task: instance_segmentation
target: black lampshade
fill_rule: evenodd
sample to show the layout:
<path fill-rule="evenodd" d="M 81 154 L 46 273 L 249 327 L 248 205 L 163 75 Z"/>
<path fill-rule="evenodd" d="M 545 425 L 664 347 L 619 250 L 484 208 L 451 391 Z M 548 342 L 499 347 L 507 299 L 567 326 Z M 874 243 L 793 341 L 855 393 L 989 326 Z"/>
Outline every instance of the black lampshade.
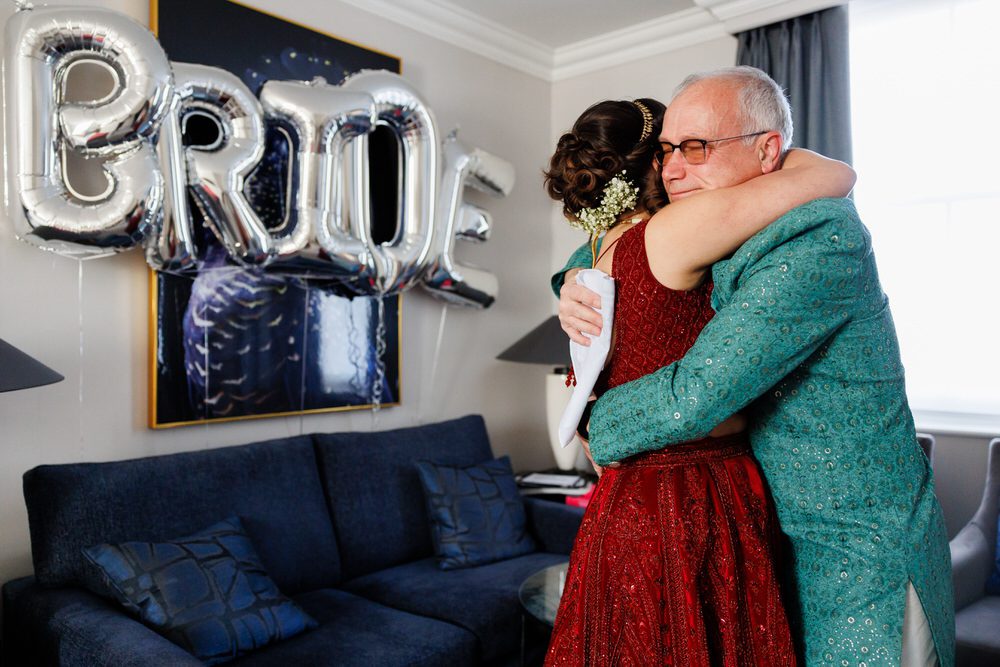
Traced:
<path fill-rule="evenodd" d="M 53 383 L 63 380 L 63 376 L 1 339 L 0 340 L 0 392 L 4 392 L 34 387 Z"/>
<path fill-rule="evenodd" d="M 569 349 L 569 338 L 561 328 L 558 317 L 553 315 L 498 355 L 496 359 L 518 362 L 544 364 L 552 366 L 567 367 L 571 365 Z"/>

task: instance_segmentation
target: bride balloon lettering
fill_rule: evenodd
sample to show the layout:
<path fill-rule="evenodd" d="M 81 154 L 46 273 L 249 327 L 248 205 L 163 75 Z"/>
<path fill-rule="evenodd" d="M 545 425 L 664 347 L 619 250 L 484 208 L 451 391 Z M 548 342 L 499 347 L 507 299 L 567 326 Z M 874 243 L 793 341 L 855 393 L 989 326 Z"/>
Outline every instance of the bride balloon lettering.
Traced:
<path fill-rule="evenodd" d="M 495 275 L 455 261 L 454 239 L 487 240 L 491 226 L 490 213 L 463 200 L 466 186 L 505 197 L 513 187 L 513 166 L 498 157 L 462 145 L 454 134 L 441 140 L 433 115 L 415 90 L 400 76 L 384 71 L 362 71 L 335 87 L 323 81 L 267 81 L 257 98 L 237 76 L 212 66 L 170 62 L 149 30 L 116 12 L 99 8 L 44 7 L 18 11 L 8 22 L 3 74 L 6 170 L 3 203 L 18 237 L 42 248 L 75 257 L 101 256 L 143 245 L 150 267 L 167 272 L 197 272 L 199 265 L 195 220 L 202 220 L 237 264 L 339 285 L 357 295 L 391 295 L 419 284 L 439 298 L 471 307 L 489 307 L 498 291 Z M 296 136 L 288 170 L 295 174 L 286 221 L 276 228 L 265 225 L 244 193 L 247 179 L 264 157 L 266 122 L 277 121 Z M 390 242 L 373 241 L 369 169 L 368 139 L 376 127 L 388 127 L 399 145 L 397 230 Z M 65 94 L 70 71 L 83 62 L 98 63 L 110 73 L 114 89 L 98 101 L 73 102 Z M 84 195 L 71 185 L 66 163 L 72 158 L 101 158 L 106 187 L 100 193 Z M 211 146 L 184 145 L 182 129 L 192 114 L 210 117 L 220 129 L 218 140 Z"/>

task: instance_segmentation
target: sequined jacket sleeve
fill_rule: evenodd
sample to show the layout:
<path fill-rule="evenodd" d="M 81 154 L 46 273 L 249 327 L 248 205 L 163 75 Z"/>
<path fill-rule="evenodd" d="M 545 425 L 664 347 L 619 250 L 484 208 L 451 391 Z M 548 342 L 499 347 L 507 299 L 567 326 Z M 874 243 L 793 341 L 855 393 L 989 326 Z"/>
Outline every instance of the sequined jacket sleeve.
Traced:
<path fill-rule="evenodd" d="M 748 241 L 732 258 L 713 266 L 713 305 L 717 312 L 683 359 L 648 375 L 610 390 L 597 403 L 591 416 L 591 452 L 596 462 L 602 465 L 669 444 L 705 437 L 714 427 L 761 395 L 813 354 L 823 355 L 823 343 L 855 315 L 865 282 L 861 264 L 870 251 L 870 239 L 848 200 L 828 199 L 811 202 L 790 212 Z"/>
<path fill-rule="evenodd" d="M 560 290 L 563 284 L 566 272 L 575 268 L 580 268 L 582 269 L 591 268 L 592 262 L 590 246 L 589 242 L 584 244 L 574 251 L 564 267 L 558 272 L 553 275 L 551 279 L 551 287 L 557 299 L 560 295 Z M 598 251 L 600 250 L 600 246 L 602 239 L 598 240 Z"/>

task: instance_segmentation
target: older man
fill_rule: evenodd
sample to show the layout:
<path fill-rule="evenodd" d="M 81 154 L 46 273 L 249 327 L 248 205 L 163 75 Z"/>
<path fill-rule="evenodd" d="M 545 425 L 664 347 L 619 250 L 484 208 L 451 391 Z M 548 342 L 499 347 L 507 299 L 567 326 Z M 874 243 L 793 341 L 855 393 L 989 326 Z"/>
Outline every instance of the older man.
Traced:
<path fill-rule="evenodd" d="M 852 666 L 953 664 L 953 606 L 946 532 L 927 461 L 917 443 L 904 389 L 903 369 L 888 304 L 879 283 L 869 235 L 849 200 L 817 200 L 786 214 L 713 268 L 713 306 L 717 312 L 683 360 L 606 393 L 594 407 L 590 423 L 592 460 L 606 465 L 639 453 L 706 436 L 715 425 L 742 409 L 750 419 L 750 440 L 769 483 L 783 529 L 791 541 L 797 602 L 789 612 L 798 622 L 803 654 L 808 665 Z M 668 107 L 661 132 L 663 181 L 671 200 L 741 183 L 762 173 L 760 166 L 779 140 L 783 151 L 791 140 L 790 116 L 781 89 L 758 69 L 732 68 L 687 78 Z M 567 280 L 560 300 L 560 316 L 568 333 L 577 340 L 600 325 L 593 295 Z M 590 251 L 580 249 L 567 268 L 586 266 Z M 772 118 L 774 127 L 756 127 L 761 118 Z"/>

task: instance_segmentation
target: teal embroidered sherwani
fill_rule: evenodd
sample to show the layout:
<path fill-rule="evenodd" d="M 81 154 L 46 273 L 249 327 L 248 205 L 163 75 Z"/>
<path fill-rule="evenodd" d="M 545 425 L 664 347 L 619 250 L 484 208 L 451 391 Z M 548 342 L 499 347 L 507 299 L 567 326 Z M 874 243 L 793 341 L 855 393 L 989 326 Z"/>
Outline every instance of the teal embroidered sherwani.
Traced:
<path fill-rule="evenodd" d="M 897 340 L 887 300 L 880 286 L 869 235 L 849 200 L 823 198 L 793 210 L 748 241 L 732 257 L 713 266 L 713 306 L 717 313 L 682 360 L 608 392 L 595 404 L 590 423 L 592 456 L 600 465 L 703 436 L 733 413 L 744 409 L 751 422 L 750 439 L 772 491 L 782 527 L 791 542 L 799 607 L 788 610 L 798 627 L 807 665 L 869 667 L 898 665 L 907 582 L 912 582 L 923 604 L 942 666 L 954 665 L 953 598 L 947 537 L 929 466 L 917 442 L 906 396 Z M 589 246 L 576 251 L 567 268 L 589 265 Z"/>

